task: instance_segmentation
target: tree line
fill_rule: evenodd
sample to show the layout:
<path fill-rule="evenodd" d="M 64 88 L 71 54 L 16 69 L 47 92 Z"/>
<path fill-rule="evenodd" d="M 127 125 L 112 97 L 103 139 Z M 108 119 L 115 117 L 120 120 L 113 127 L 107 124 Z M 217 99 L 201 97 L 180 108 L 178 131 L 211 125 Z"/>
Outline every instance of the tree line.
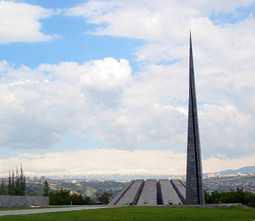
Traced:
<path fill-rule="evenodd" d="M 237 190 L 236 191 L 224 192 L 213 191 L 211 194 L 208 194 L 205 190 L 205 202 L 208 204 L 228 203 L 241 203 L 248 206 L 255 207 L 255 193 L 250 192 L 246 192 L 242 189 L 244 188 L 237 188 Z"/>
<path fill-rule="evenodd" d="M 13 170 L 13 173 L 9 172 L 9 176 L 7 180 L 7 182 L 3 180 L 2 180 L 0 188 L 0 195 L 19 195 L 21 196 L 26 195 L 26 179 L 23 173 L 22 166 L 21 167 L 20 174 L 17 168 L 16 171 L 16 175 Z"/>
<path fill-rule="evenodd" d="M 47 181 L 44 182 L 43 191 L 43 196 L 49 196 L 49 204 L 52 205 L 84 205 L 103 204 L 108 204 L 112 195 L 113 194 L 105 192 L 101 194 L 99 192 L 96 196 L 96 201 L 87 196 L 83 197 L 83 196 L 79 191 L 77 192 L 72 192 L 68 189 L 63 189 L 63 188 L 56 190 L 52 190 L 50 191 L 49 185 Z"/>

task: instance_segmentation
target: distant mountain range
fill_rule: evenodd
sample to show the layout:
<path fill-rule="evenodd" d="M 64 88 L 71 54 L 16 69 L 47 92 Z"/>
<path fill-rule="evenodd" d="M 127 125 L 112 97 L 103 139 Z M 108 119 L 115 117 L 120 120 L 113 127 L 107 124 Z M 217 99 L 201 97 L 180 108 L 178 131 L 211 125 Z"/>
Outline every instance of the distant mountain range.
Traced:
<path fill-rule="evenodd" d="M 105 180 L 103 179 L 110 180 L 125 180 L 144 179 L 163 179 L 172 178 L 172 176 L 166 175 L 154 175 L 136 174 L 110 174 L 112 175 L 106 174 L 103 174 L 99 175 L 90 175 L 86 176 L 82 175 L 78 176 L 80 175 L 70 176 L 71 175 L 62 176 L 49 176 L 49 178 L 54 179 L 84 179 L 95 180 L 93 179 L 100 180 Z M 178 176 L 181 177 L 185 177 L 183 174 L 182 176 Z M 48 179 L 48 176 L 47 177 Z"/>
<path fill-rule="evenodd" d="M 217 172 L 221 175 L 237 174 L 239 173 L 246 174 L 251 174 L 255 173 L 255 166 L 246 166 L 248 167 L 244 167 L 234 170 L 230 169 L 219 172 Z"/>
<path fill-rule="evenodd" d="M 110 174 L 112 175 L 106 174 L 103 174 L 99 175 L 90 175 L 86 176 L 82 175 L 70 176 L 71 175 L 61 176 L 63 177 L 55 176 L 49 178 L 58 179 L 101 179 L 120 180 L 124 180 L 143 179 L 156 179 L 173 178 L 178 176 L 166 175 L 167 174 L 155 175 L 135 174 Z M 239 172 L 242 174 L 255 174 L 255 166 L 249 166 L 241 168 L 234 170 L 230 169 L 218 172 L 210 173 L 204 173 L 204 176 L 207 176 L 209 174 L 216 174 L 225 175 L 236 174 L 236 176 Z M 185 175 L 181 175 L 177 177 L 180 177 L 185 178 Z"/>

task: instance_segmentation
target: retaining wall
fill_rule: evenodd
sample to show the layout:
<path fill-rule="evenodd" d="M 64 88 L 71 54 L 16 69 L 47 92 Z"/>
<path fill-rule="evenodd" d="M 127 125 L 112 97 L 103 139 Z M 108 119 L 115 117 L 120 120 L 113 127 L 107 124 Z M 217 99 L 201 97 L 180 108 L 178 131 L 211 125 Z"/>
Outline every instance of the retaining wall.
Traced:
<path fill-rule="evenodd" d="M 15 207 L 21 207 L 40 206 L 48 206 L 49 204 L 49 197 L 39 196 L 16 196 L 4 195 L 0 195 L 0 207 L 4 208 Z"/>

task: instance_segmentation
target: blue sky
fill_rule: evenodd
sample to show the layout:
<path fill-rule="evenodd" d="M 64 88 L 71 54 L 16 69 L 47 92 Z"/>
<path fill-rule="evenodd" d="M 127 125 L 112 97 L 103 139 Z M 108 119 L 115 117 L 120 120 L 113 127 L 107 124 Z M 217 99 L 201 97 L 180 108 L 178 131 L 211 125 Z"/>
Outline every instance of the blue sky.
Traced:
<path fill-rule="evenodd" d="M 100 59 L 107 57 L 113 57 L 119 60 L 121 58 L 125 58 L 133 63 L 133 67 L 137 68 L 136 66 L 134 53 L 136 47 L 142 45 L 144 41 L 139 39 L 132 39 L 123 37 L 97 36 L 86 33 L 90 30 L 94 30 L 97 26 L 86 23 L 83 17 L 68 17 L 61 15 L 55 15 L 49 18 L 40 20 L 42 27 L 41 31 L 46 34 L 59 36 L 55 39 L 51 41 L 30 43 L 18 42 L 6 44 L 1 44 L 1 59 L 6 60 L 19 66 L 24 65 L 34 68 L 43 63 L 54 64 L 65 61 L 75 61 L 82 64 L 85 61 Z"/>
<path fill-rule="evenodd" d="M 246 0 L 239 2 L 231 0 L 208 2 L 200 0 L 195 1 L 143 0 L 138 2 L 133 0 L 92 0 L 64 1 L 15 0 L 11 1 L 0 1 L 0 74 L 1 106 L 0 121 L 2 126 L 0 130 L 0 172 L 3 176 L 22 162 L 27 175 L 63 176 L 118 174 L 163 174 L 176 175 L 185 173 L 188 87 L 188 57 L 189 31 L 192 30 L 200 129 L 204 172 L 214 172 L 228 168 L 233 169 L 254 164 L 255 114 L 254 94 L 255 22 L 254 18 L 255 0 Z M 147 155 L 146 159 L 140 158 Z"/>

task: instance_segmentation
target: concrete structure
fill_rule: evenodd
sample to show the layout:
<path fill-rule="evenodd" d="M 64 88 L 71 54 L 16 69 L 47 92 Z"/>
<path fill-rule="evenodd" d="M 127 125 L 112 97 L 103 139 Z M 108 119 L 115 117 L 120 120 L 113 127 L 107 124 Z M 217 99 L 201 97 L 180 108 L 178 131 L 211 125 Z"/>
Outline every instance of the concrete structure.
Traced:
<path fill-rule="evenodd" d="M 189 102 L 188 125 L 187 154 L 187 162 L 186 185 L 179 180 L 146 180 L 147 181 L 139 180 L 133 181 L 124 188 L 112 201 L 110 205 L 114 206 L 115 205 L 120 206 L 127 205 L 148 206 L 176 204 L 205 204 L 204 196 L 202 174 L 201 152 L 197 109 L 196 94 L 193 61 L 192 45 L 191 34 L 190 37 L 190 44 L 189 67 Z"/>
<path fill-rule="evenodd" d="M 186 184 L 186 204 L 204 204 L 204 195 L 203 186 L 202 173 L 201 152 L 200 143 L 199 128 L 198 121 L 197 106 L 196 97 L 195 80 L 194 73 L 193 58 L 192 45 L 191 34 L 190 37 L 190 45 L 189 68 L 189 101 L 188 124 L 188 129 L 187 152 L 187 161 Z"/>
<path fill-rule="evenodd" d="M 143 188 L 141 194 L 137 203 L 138 206 L 150 206 L 157 205 L 157 184 L 156 180 L 146 180 Z"/>
<path fill-rule="evenodd" d="M 0 216 L 13 215 L 21 215 L 34 214 L 45 213 L 60 212 L 75 211 L 88 210 L 101 209 L 112 208 L 104 205 L 87 205 L 85 206 L 68 206 L 57 208 L 43 208 L 33 209 L 15 210 L 0 210 Z M 1 217 L 0 220 L 2 220 Z M 17 218 L 16 220 L 18 220 Z"/>
<path fill-rule="evenodd" d="M 168 205 L 177 204 L 185 204 L 185 185 L 179 180 L 172 180 L 162 179 L 158 181 L 154 179 L 150 179 L 148 180 L 133 180 L 125 187 L 122 190 L 109 204 L 111 206 L 126 206 L 130 205 L 145 206 Z"/>
<path fill-rule="evenodd" d="M 185 198 L 186 192 L 186 187 L 183 183 L 182 181 L 178 180 L 172 180 L 170 181 L 179 197 L 182 202 L 182 203 L 186 203 L 186 196 Z"/>
<path fill-rule="evenodd" d="M 122 197 L 117 201 L 115 205 L 121 206 L 122 205 L 136 204 L 140 195 L 141 192 L 144 185 L 144 180 L 135 180 L 129 187 Z"/>
<path fill-rule="evenodd" d="M 162 204 L 165 205 L 174 204 L 174 205 L 178 204 L 182 204 L 182 202 L 177 193 L 172 184 L 169 180 L 160 180 L 159 182 L 160 184 L 162 194 L 163 192 L 162 197 Z"/>
<path fill-rule="evenodd" d="M 116 205 L 116 203 L 120 200 L 130 187 L 135 181 L 134 180 L 132 181 L 121 190 L 117 196 L 113 199 L 111 201 L 108 205 L 112 206 L 110 205 Z"/>
<path fill-rule="evenodd" d="M 40 206 L 48 206 L 49 204 L 49 197 L 37 196 L 18 196 L 4 195 L 0 195 L 0 206 L 1 208 L 20 207 Z"/>

